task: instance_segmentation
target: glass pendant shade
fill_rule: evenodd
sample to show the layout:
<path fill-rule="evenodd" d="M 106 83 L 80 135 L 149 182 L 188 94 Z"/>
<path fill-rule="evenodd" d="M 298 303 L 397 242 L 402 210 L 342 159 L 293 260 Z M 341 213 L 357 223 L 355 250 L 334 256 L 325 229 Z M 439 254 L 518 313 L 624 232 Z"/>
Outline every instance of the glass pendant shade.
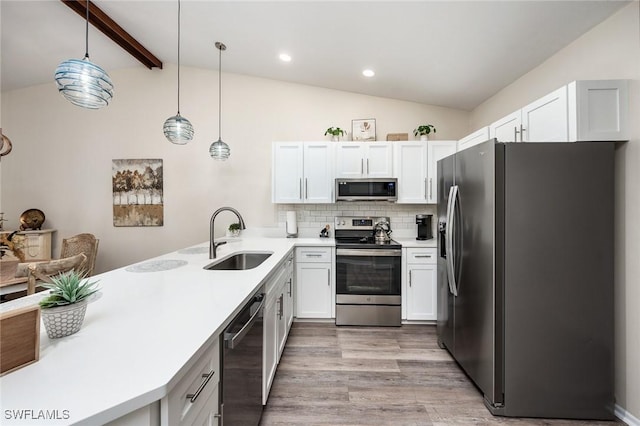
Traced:
<path fill-rule="evenodd" d="M 191 141 L 194 135 L 194 129 L 189 119 L 182 117 L 178 112 L 177 115 L 171 117 L 166 120 L 163 127 L 163 131 L 166 138 L 171 142 L 178 145 L 183 145 Z"/>
<path fill-rule="evenodd" d="M 223 161 L 227 160 L 230 155 L 230 149 L 228 145 L 221 139 L 221 55 L 223 50 L 226 50 L 226 45 L 220 42 L 215 42 L 215 46 L 219 51 L 218 89 L 218 98 L 219 102 L 218 109 L 218 121 L 219 139 L 215 142 L 211 144 L 209 151 L 212 158 L 216 160 Z"/>
<path fill-rule="evenodd" d="M 230 148 L 225 142 L 220 139 L 217 141 L 211 144 L 209 151 L 212 158 L 216 160 L 224 161 L 228 159 L 230 155 Z"/>
<path fill-rule="evenodd" d="M 180 0 L 178 0 L 178 14 L 177 31 L 178 35 L 177 64 L 177 111 L 176 115 L 171 117 L 166 120 L 163 126 L 163 131 L 166 138 L 172 143 L 179 145 L 185 145 L 193 139 L 194 135 L 194 129 L 190 121 L 180 115 L 180 35 L 181 37 L 180 25 L 181 9 Z"/>
<path fill-rule="evenodd" d="M 59 64 L 55 72 L 55 79 L 59 92 L 69 101 L 73 104 L 84 108 L 93 109 L 99 109 L 108 105 L 113 96 L 113 85 L 111 80 L 107 73 L 99 66 L 89 61 L 88 56 L 81 60 L 77 59 L 69 59 Z"/>

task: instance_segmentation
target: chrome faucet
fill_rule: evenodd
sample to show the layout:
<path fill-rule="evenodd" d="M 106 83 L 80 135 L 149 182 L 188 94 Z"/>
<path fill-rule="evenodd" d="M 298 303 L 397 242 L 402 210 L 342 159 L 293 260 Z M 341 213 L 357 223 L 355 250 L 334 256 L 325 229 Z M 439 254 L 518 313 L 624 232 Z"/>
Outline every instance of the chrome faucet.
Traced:
<path fill-rule="evenodd" d="M 210 259 L 216 259 L 216 251 L 217 247 L 221 245 L 226 244 L 226 241 L 218 242 L 214 242 L 214 222 L 217 215 L 223 211 L 229 211 L 233 213 L 237 216 L 241 230 L 247 229 L 243 219 L 239 212 L 235 209 L 230 207 L 221 207 L 215 211 L 212 215 L 210 219 L 210 242 L 209 253 Z"/>

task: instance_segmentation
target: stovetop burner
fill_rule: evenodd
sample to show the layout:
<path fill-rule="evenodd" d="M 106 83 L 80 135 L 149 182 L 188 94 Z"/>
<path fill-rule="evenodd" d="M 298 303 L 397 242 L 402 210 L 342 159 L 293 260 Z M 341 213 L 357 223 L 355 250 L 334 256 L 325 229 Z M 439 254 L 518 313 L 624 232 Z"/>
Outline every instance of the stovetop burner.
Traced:
<path fill-rule="evenodd" d="M 335 228 L 335 233 L 336 247 L 373 249 L 378 248 L 402 248 L 398 242 L 391 240 L 384 242 L 377 242 L 374 235 L 376 224 L 380 221 L 384 221 L 388 224 L 390 219 L 386 217 L 375 218 L 371 217 L 357 217 L 349 216 L 347 217 L 336 217 L 334 221 Z"/>

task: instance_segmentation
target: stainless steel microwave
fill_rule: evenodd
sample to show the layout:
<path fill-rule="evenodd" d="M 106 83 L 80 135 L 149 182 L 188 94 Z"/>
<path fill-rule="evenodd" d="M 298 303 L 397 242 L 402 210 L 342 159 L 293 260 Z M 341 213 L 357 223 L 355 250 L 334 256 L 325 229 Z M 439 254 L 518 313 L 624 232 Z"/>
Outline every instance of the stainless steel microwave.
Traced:
<path fill-rule="evenodd" d="M 373 178 L 347 179 L 337 178 L 335 182 L 336 190 L 336 201 L 386 201 L 393 202 L 397 201 L 397 178 Z"/>

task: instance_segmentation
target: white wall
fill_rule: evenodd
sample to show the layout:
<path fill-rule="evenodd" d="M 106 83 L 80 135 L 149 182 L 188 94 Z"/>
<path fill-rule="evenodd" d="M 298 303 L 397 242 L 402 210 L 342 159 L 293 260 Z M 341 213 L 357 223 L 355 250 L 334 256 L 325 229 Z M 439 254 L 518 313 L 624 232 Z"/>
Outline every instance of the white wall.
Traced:
<path fill-rule="evenodd" d="M 640 181 L 640 17 L 639 2 L 634 2 L 593 29 L 472 111 L 469 131 L 482 127 L 572 80 L 587 79 L 631 79 L 630 96 L 631 139 L 628 143 L 618 144 L 616 152 L 615 257 L 616 343 L 616 402 L 635 417 L 640 419 L 640 262 Z M 594 226 L 598 226 L 597 218 L 594 218 Z"/>
<path fill-rule="evenodd" d="M 101 240 L 96 270 L 103 271 L 208 240 L 209 215 L 218 207 L 229 205 L 240 211 L 249 227 L 278 225 L 277 208 L 271 202 L 271 141 L 324 140 L 324 131 L 331 126 L 350 128 L 352 118 L 376 118 L 378 138 L 384 140 L 387 133 L 408 132 L 424 122 L 436 124 L 438 139 L 456 139 L 464 134 L 468 123 L 468 112 L 225 73 L 222 84 L 222 138 L 231 146 L 231 158 L 226 162 L 216 162 L 209 157 L 208 147 L 218 136 L 218 114 L 217 71 L 183 67 L 181 74 L 181 112 L 195 127 L 195 140 L 187 146 L 171 145 L 162 134 L 163 121 L 176 112 L 176 67 L 168 64 L 164 70 L 129 69 L 109 72 L 116 86 L 113 103 L 103 110 L 91 111 L 73 106 L 58 94 L 54 82 L 2 94 L 2 126 L 14 143 L 14 151 L 2 160 L 2 203 L 10 229 L 17 228 L 19 215 L 28 208 L 40 208 L 47 216 L 45 227 L 56 228 L 54 254 L 58 252 L 61 238 L 83 232 L 93 232 Z M 164 227 L 115 228 L 112 224 L 111 161 L 123 158 L 162 158 L 164 162 Z M 219 215 L 218 237 L 236 217 L 229 213 Z"/>

